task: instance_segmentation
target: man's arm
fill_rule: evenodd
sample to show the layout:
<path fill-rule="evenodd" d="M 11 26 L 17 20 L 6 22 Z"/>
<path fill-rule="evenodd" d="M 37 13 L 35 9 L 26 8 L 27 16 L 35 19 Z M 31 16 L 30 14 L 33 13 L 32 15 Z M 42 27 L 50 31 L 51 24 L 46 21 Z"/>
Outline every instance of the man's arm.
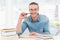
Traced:
<path fill-rule="evenodd" d="M 18 34 L 19 35 L 23 32 L 21 31 L 26 29 L 24 27 L 22 30 L 22 24 L 21 24 L 23 19 L 27 18 L 26 17 L 25 13 L 24 12 L 20 14 L 19 17 L 18 22 L 16 27 L 16 31 Z M 25 25 L 24 23 L 23 25 Z"/>
<path fill-rule="evenodd" d="M 22 20 L 18 20 L 18 22 L 16 28 L 16 33 L 22 32 L 22 28 L 21 30 L 22 26 L 21 28 L 22 25 L 21 24 Z"/>
<path fill-rule="evenodd" d="M 17 31 L 18 36 L 19 36 L 25 31 L 27 27 L 27 23 L 24 21 L 23 20 L 22 24 L 20 24 L 19 28 L 17 25 L 17 29 L 18 33 Z"/>
<path fill-rule="evenodd" d="M 49 28 L 49 20 L 46 16 L 44 23 L 43 21 L 43 32 L 45 33 L 49 33 L 50 35 Z"/>

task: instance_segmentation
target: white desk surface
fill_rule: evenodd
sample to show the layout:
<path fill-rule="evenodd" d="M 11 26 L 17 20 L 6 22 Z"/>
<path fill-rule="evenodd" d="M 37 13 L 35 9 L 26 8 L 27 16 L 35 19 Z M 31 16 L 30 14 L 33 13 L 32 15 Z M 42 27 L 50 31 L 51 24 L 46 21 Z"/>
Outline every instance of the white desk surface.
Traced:
<path fill-rule="evenodd" d="M 31 36 L 21 36 L 21 38 L 17 38 L 19 37 L 16 35 L 12 36 L 2 36 L 1 39 L 4 40 L 44 40 L 44 38 L 37 37 Z M 52 40 L 54 39 L 50 39 L 48 40 Z"/>
<path fill-rule="evenodd" d="M 36 38 L 33 37 L 32 38 L 30 37 L 29 39 L 29 36 L 26 36 L 19 39 L 17 35 L 12 35 L 14 36 L 0 36 L 0 40 L 29 40 L 32 39 L 30 40 L 41 39 L 39 38 L 34 37 Z M 53 36 L 53 39 L 56 40 L 60 40 L 60 34 L 56 36 Z M 42 38 L 41 40 L 43 40 Z"/>

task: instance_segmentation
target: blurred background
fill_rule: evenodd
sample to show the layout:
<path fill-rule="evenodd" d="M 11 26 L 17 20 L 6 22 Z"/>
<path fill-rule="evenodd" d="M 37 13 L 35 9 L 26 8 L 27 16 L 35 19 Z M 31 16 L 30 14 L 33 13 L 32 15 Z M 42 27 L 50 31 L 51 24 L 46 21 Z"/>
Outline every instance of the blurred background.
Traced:
<path fill-rule="evenodd" d="M 47 16 L 49 19 L 50 20 L 49 25 L 51 34 L 55 35 L 53 34 L 55 34 L 60 32 L 59 29 L 60 29 L 60 0 L 0 0 L 0 31 L 1 29 L 10 28 L 16 28 L 17 23 L 19 15 L 21 12 L 25 12 L 29 13 L 29 11 L 28 7 L 29 3 L 33 2 L 37 2 L 39 5 L 39 9 L 40 9 L 39 13 Z M 58 32 L 58 31 L 59 31 L 59 32 Z"/>

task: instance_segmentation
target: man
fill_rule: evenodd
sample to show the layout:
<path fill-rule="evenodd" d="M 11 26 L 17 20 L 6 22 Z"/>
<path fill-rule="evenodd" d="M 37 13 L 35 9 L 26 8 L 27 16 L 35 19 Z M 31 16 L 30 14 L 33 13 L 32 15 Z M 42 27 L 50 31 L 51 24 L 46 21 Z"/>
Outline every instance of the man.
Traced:
<path fill-rule="evenodd" d="M 46 16 L 42 15 L 39 15 L 39 5 L 37 3 L 33 2 L 29 4 L 29 8 L 30 16 L 27 17 L 26 13 L 22 12 L 19 17 L 18 22 L 16 29 L 18 30 L 16 30 L 18 35 L 18 36 L 22 34 L 26 29 L 27 27 L 30 33 L 29 35 L 32 36 L 36 36 L 38 32 L 39 33 L 49 33 L 49 29 L 48 24 L 49 26 L 49 20 Z M 23 18 L 24 20 L 22 23 Z"/>

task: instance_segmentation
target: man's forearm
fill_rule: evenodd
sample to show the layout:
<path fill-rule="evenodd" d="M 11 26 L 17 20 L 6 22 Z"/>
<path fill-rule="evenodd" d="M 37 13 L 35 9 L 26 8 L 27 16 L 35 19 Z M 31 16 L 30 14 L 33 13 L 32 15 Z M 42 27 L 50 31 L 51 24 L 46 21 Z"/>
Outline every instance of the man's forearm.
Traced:
<path fill-rule="evenodd" d="M 22 20 L 18 20 L 17 26 L 16 27 L 16 31 L 17 33 L 22 32 L 21 24 Z"/>

